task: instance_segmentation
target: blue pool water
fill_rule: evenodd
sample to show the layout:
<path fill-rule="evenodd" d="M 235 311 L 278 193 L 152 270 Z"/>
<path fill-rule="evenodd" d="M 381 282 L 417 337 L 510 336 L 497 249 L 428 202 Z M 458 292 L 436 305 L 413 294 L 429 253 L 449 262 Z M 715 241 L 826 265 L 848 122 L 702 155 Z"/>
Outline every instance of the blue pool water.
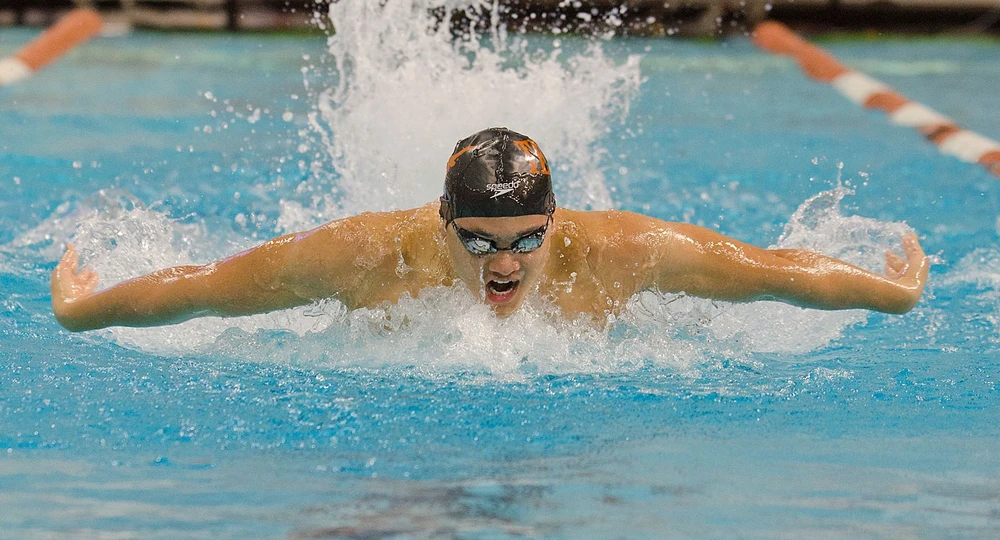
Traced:
<path fill-rule="evenodd" d="M 136 34 L 95 40 L 32 79 L 0 91 L 0 538 L 807 537 L 991 537 L 1000 533 L 1000 299 L 999 184 L 979 167 L 942 156 L 918 135 L 856 107 L 825 86 L 808 81 L 786 60 L 765 56 L 743 39 L 714 43 L 632 38 L 593 43 L 579 37 L 529 37 L 523 58 L 513 42 L 499 60 L 474 47 L 460 55 L 424 34 L 369 20 L 339 33 L 347 44 L 310 37 Z M 814 312 L 767 303 L 738 306 L 646 295 L 608 332 L 527 314 L 499 322 L 447 289 L 390 309 L 410 322 L 377 311 L 346 313 L 334 303 L 249 319 L 196 321 L 175 327 L 69 334 L 51 317 L 47 279 L 64 242 L 73 239 L 107 284 L 168 264 L 209 261 L 283 232 L 356 211 L 420 204 L 439 190 L 443 156 L 460 136 L 497 122 L 534 134 L 559 166 L 557 195 L 568 207 L 617 207 L 704 225 L 759 245 L 805 245 L 877 268 L 880 252 L 912 226 L 936 260 L 924 300 L 908 315 Z M 839 58 L 987 136 L 999 139 L 1000 42 L 954 39 L 825 42 Z M 379 64 L 366 35 L 388 31 L 383 48 L 402 47 L 393 64 Z M 0 56 L 11 54 L 35 32 L 0 31 Z"/>

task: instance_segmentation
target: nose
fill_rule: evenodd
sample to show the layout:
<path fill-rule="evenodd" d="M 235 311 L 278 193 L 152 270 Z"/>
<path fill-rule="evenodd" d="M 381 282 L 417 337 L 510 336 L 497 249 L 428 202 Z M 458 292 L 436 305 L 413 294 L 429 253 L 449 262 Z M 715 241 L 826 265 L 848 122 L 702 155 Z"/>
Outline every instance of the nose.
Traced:
<path fill-rule="evenodd" d="M 517 257 L 512 253 L 508 251 L 503 251 L 494 255 L 489 261 L 486 268 L 493 273 L 502 276 L 507 276 L 516 272 L 520 269 L 520 263 Z"/>

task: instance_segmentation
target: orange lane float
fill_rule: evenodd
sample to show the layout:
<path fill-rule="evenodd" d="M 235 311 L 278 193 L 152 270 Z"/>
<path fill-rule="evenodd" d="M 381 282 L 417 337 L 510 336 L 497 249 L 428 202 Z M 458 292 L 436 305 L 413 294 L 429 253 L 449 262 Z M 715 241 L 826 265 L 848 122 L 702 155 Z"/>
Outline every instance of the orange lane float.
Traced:
<path fill-rule="evenodd" d="M 12 56 L 0 60 L 0 86 L 8 85 L 26 78 L 35 72 L 54 61 L 74 47 L 99 33 L 102 26 L 101 16 L 92 9 L 81 8 L 72 11 L 63 17 L 55 24 Z"/>
<path fill-rule="evenodd" d="M 769 52 L 792 57 L 810 78 L 830 84 L 851 101 L 861 106 L 884 111 L 893 123 L 914 128 L 936 145 L 942 153 L 954 156 L 964 161 L 982 165 L 995 176 L 1000 177 L 1000 142 L 961 128 L 951 119 L 920 103 L 910 100 L 880 81 L 845 66 L 827 52 L 806 41 L 782 24 L 770 20 L 757 25 L 754 31 L 753 40 L 756 45 Z"/>

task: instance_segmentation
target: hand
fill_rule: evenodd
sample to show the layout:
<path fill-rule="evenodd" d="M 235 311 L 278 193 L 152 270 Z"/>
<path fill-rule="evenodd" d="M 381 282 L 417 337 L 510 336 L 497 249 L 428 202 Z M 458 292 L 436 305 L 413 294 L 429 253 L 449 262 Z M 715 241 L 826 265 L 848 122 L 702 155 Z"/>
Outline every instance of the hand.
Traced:
<path fill-rule="evenodd" d="M 98 273 L 87 267 L 78 272 L 78 256 L 74 246 L 68 244 L 64 255 L 54 270 L 51 279 L 51 289 L 53 308 L 56 318 L 63 326 L 72 329 L 72 308 L 75 302 L 90 295 L 95 289 L 99 279 Z"/>
<path fill-rule="evenodd" d="M 886 258 L 885 273 L 887 277 L 901 285 L 908 291 L 912 301 L 911 307 L 919 300 L 927 280 L 929 268 L 929 262 L 918 242 L 916 235 L 908 234 L 903 237 L 902 244 L 905 258 L 891 251 L 886 251 Z"/>

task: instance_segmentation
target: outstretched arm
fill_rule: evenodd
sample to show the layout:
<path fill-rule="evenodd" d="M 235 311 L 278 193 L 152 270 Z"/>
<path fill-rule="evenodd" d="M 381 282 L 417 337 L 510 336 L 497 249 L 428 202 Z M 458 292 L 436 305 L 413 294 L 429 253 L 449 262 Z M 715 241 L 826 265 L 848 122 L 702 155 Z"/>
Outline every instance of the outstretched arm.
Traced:
<path fill-rule="evenodd" d="M 366 214 L 333 222 L 308 232 L 283 236 L 228 258 L 201 266 L 179 266 L 158 271 L 95 292 L 98 277 L 95 271 L 85 268 L 78 272 L 76 250 L 70 245 L 52 275 L 51 288 L 54 314 L 61 325 L 74 332 L 113 326 L 151 326 L 176 323 L 200 316 L 233 316 L 253 314 L 299 306 L 321 298 L 336 297 L 351 306 L 365 303 L 365 281 L 384 281 L 394 267 L 384 236 L 399 216 L 389 214 Z M 386 259 L 393 265 L 381 264 Z"/>
<path fill-rule="evenodd" d="M 862 308 L 897 314 L 909 311 L 919 301 L 927 279 L 929 263 L 914 234 L 903 237 L 903 257 L 887 251 L 885 275 L 876 274 L 837 259 L 805 250 L 787 249 L 767 250 L 743 243 L 703 228 L 691 225 L 645 222 L 638 227 L 646 231 L 638 236 L 655 254 L 650 262 L 646 285 L 670 292 L 684 292 L 696 296 L 731 301 L 778 300 L 803 307 L 829 310 Z"/>
<path fill-rule="evenodd" d="M 282 279 L 281 270 L 288 256 L 282 244 L 288 239 L 278 239 L 267 244 L 220 261 L 202 266 L 181 266 L 160 270 L 95 292 L 98 274 L 87 267 L 78 272 L 76 249 L 68 244 L 66 252 L 53 272 L 51 286 L 54 313 L 60 324 L 73 332 L 113 326 L 151 326 L 178 323 L 195 317 L 207 315 L 242 315 L 291 307 L 309 302 L 311 298 L 299 294 Z"/>

